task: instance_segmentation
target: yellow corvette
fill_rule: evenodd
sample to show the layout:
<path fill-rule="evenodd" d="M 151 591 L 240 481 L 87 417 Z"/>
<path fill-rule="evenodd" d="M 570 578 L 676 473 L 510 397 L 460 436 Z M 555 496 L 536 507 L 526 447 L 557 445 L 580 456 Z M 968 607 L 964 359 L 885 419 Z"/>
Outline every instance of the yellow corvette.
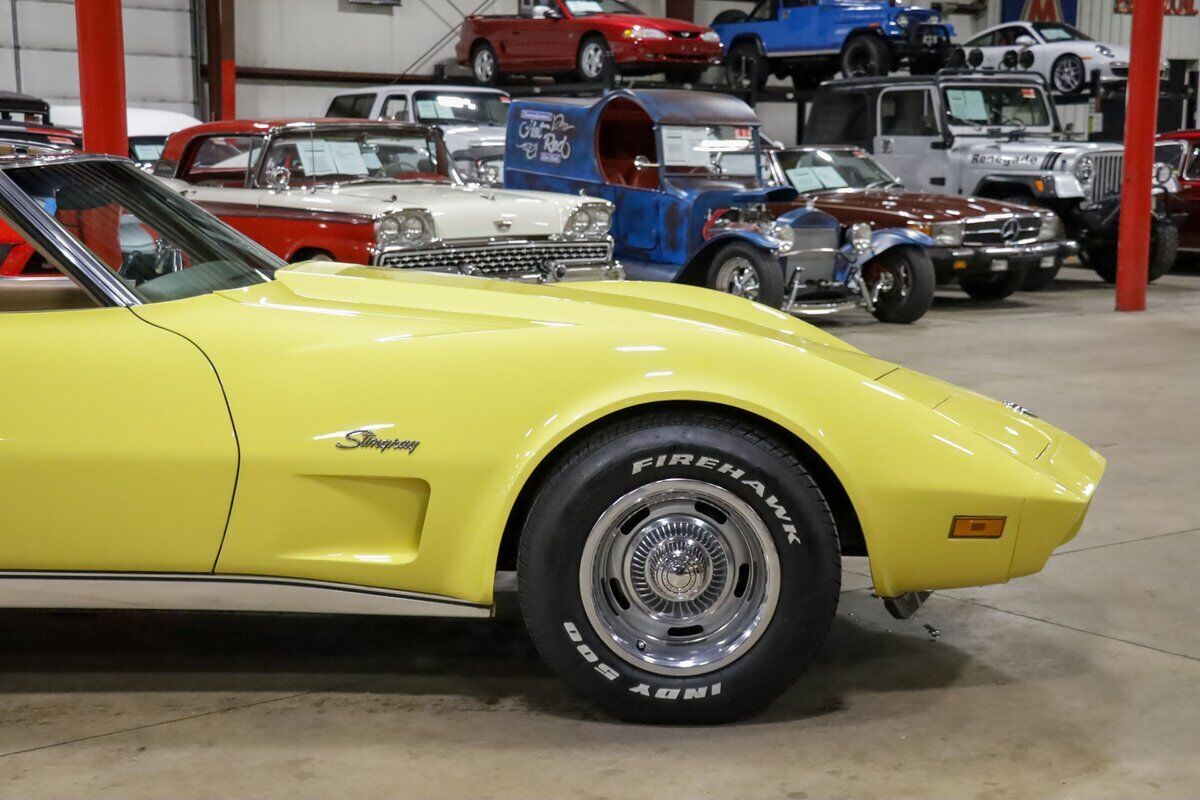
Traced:
<path fill-rule="evenodd" d="M 522 615 L 541 654 L 568 683 L 615 716 L 638 721 L 715 723 L 752 714 L 789 686 L 823 641 L 837 604 L 841 554 L 868 554 L 876 591 L 898 616 L 911 613 L 928 590 L 1000 582 L 1037 571 L 1079 528 L 1105 464 L 1095 451 L 1028 413 L 871 357 L 815 328 L 763 306 L 703 289 L 659 283 L 513 284 L 477 278 L 320 263 L 290 267 L 120 159 L 74 156 L 0 161 L 0 216 L 52 266 L 73 280 L 30 278 L 0 286 L 0 358 L 7 380 L 0 398 L 0 606 L 165 608 L 487 616 L 497 570 L 517 570 Z"/>

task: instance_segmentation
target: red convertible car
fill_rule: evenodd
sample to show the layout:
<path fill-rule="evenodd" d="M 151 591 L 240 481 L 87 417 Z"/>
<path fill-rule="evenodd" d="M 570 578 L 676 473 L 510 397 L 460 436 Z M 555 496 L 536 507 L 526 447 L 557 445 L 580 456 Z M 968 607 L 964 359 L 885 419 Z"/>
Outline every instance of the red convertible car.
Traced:
<path fill-rule="evenodd" d="M 518 15 L 470 16 L 464 22 L 456 49 L 458 63 L 470 66 L 478 83 L 494 85 L 507 73 L 565 76 L 573 74 L 585 82 L 603 81 L 613 71 L 629 74 L 665 73 L 672 81 L 692 84 L 707 67 L 721 63 L 723 52 L 719 36 L 710 29 L 680 20 L 651 17 L 624 0 L 520 0 Z"/>
<path fill-rule="evenodd" d="M 1179 233 L 1179 255 L 1194 259 L 1200 256 L 1200 129 L 1173 132 L 1160 135 L 1157 150 L 1158 161 L 1170 164 L 1178 173 L 1178 191 L 1168 197 L 1168 206 L 1177 221 Z"/>

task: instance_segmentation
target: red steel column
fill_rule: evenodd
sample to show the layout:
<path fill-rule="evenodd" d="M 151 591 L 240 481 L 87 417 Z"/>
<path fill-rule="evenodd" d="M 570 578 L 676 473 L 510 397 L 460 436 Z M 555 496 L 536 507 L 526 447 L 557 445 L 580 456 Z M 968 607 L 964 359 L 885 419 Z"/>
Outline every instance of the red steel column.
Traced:
<path fill-rule="evenodd" d="M 235 51 L 234 0 L 206 0 L 207 57 L 207 71 L 209 83 L 209 119 L 236 119 L 236 72 Z"/>
<path fill-rule="evenodd" d="M 1124 172 L 1122 181 L 1116 300 L 1117 311 L 1140 311 L 1145 309 L 1150 240 L 1152 203 L 1151 187 L 1157 119 L 1161 42 L 1164 14 L 1163 0 L 1134 0 L 1133 9 L 1130 74 L 1127 89 Z"/>
<path fill-rule="evenodd" d="M 79 0 L 75 4 L 84 148 L 90 152 L 128 156 L 125 74 L 121 0 Z"/>

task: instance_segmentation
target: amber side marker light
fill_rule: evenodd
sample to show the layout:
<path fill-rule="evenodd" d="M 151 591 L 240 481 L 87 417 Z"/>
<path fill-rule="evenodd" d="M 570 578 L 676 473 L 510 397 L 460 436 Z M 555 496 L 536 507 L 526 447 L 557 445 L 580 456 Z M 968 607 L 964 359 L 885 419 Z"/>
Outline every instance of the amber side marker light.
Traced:
<path fill-rule="evenodd" d="M 1006 517 L 979 517 L 957 516 L 953 518 L 949 538 L 966 539 L 996 539 L 1002 536 L 1006 520 Z"/>

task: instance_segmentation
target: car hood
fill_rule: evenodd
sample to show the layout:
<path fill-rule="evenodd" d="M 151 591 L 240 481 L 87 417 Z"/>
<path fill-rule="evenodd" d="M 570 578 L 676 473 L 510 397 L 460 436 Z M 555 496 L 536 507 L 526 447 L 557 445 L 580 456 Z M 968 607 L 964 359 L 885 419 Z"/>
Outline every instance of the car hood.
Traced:
<path fill-rule="evenodd" d="M 587 198 L 568 194 L 429 184 L 381 183 L 323 189 L 316 191 L 296 190 L 264 195 L 260 205 L 265 208 L 280 208 L 352 214 L 371 217 L 405 209 L 425 209 L 433 216 L 438 234 L 446 241 L 494 237 L 501 233 L 509 237 L 542 237 L 562 233 L 567 216 Z"/>
<path fill-rule="evenodd" d="M 975 167 L 1003 166 L 1030 169 L 1045 169 L 1048 156 L 1053 153 L 1068 157 L 1090 153 L 1112 152 L 1117 153 L 1124 152 L 1120 144 L 1062 141 L 1040 138 L 1011 141 L 985 138 L 962 137 L 971 143 L 965 148 L 971 153 L 969 164 Z"/>
<path fill-rule="evenodd" d="M 1024 206 L 971 197 L 966 198 L 896 190 L 863 190 L 822 192 L 811 195 L 816 201 L 817 208 L 837 216 L 844 214 L 855 216 L 855 221 L 870 219 L 899 223 L 910 221 L 931 222 L 961 220 L 997 214 L 1027 212 L 1031 210 Z"/>
<path fill-rule="evenodd" d="M 593 23 L 601 23 L 615 27 L 637 27 L 659 29 L 665 31 L 687 31 L 699 33 L 709 30 L 707 27 L 681 20 L 640 15 L 618 14 L 593 14 L 578 19 Z"/>
<path fill-rule="evenodd" d="M 610 281 L 537 285 L 475 277 L 314 261 L 278 269 L 275 280 L 240 289 L 217 292 L 220 297 L 253 306 L 283 308 L 344 316 L 373 315 L 404 319 L 413 336 L 450 335 L 533 327 L 547 329 L 591 325 L 621 329 L 650 325 L 695 330 L 696 325 L 796 343 L 872 379 L 896 369 L 895 365 L 869 356 L 824 331 L 777 310 L 709 289 L 658 282 Z"/>

